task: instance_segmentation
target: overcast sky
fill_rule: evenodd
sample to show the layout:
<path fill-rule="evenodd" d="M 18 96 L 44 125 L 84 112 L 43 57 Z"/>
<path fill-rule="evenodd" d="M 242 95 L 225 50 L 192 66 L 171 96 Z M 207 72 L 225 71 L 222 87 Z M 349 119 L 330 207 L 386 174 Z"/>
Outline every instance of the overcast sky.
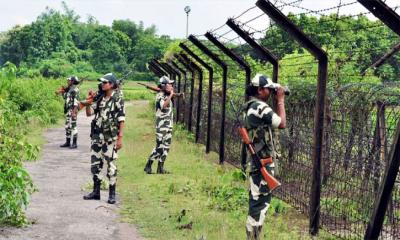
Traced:
<path fill-rule="evenodd" d="M 110 25 L 114 19 L 130 19 L 136 22 L 143 21 L 145 26 L 156 25 L 158 30 L 158 34 L 166 34 L 176 38 L 181 38 L 185 36 L 186 26 L 186 15 L 183 9 L 186 5 L 190 6 L 192 10 L 190 14 L 189 32 L 195 34 L 202 34 L 225 23 L 228 17 L 236 16 L 245 10 L 255 5 L 256 0 L 66 0 L 67 5 L 74 10 L 81 16 L 82 20 L 86 20 L 89 14 L 95 17 L 101 24 Z M 61 9 L 61 0 L 0 0 L 1 17 L 0 18 L 0 31 L 5 31 L 17 24 L 21 25 L 30 23 L 35 20 L 38 15 L 45 10 L 46 6 L 57 9 Z M 306 0 L 299 6 L 308 8 L 317 9 L 327 8 L 337 4 L 340 0 Z M 359 3 L 342 9 L 342 14 L 366 11 Z M 254 9 L 242 18 L 244 20 L 253 17 L 260 13 L 260 9 Z M 400 4 L 400 0 L 388 0 L 389 5 L 393 6 Z M 260 26 L 266 24 L 266 19 L 260 19 L 258 23 L 253 23 Z M 302 11 L 301 9 L 291 8 L 287 8 L 283 11 Z M 351 2 L 355 0 L 342 0 L 342 3 Z M 293 2 L 293 0 L 278 0 L 280 1 Z M 282 4 L 278 2 L 277 5 Z"/>

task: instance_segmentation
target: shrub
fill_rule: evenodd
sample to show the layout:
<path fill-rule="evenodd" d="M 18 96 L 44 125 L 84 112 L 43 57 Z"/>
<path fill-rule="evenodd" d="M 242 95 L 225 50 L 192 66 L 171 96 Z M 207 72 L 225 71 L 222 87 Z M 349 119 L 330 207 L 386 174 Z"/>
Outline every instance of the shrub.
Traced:
<path fill-rule="evenodd" d="M 55 123 L 62 115 L 62 107 L 61 100 L 55 96 L 54 91 L 62 85 L 60 80 L 38 78 L 30 79 L 15 79 L 17 70 L 14 64 L 8 63 L 0 70 L 0 225 L 7 224 L 19 226 L 26 224 L 26 219 L 24 211 L 29 202 L 29 196 L 34 190 L 32 181 L 28 173 L 23 167 L 23 161 L 37 159 L 39 148 L 30 144 L 24 140 L 28 130 L 20 127 L 31 121 L 38 120 L 39 124 L 44 124 Z"/>

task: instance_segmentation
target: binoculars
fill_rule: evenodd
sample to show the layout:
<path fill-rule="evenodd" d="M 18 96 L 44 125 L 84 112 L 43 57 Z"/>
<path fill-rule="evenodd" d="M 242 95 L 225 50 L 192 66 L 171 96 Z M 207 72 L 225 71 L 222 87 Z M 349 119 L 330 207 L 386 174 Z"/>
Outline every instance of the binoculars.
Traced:
<path fill-rule="evenodd" d="M 272 91 L 275 95 L 277 90 L 279 87 L 283 87 L 281 85 L 277 83 L 273 83 L 273 85 L 269 87 L 268 87 L 271 91 L 272 89 Z M 283 86 L 284 90 L 284 94 L 287 96 L 291 95 L 290 94 L 290 90 L 287 86 Z"/>

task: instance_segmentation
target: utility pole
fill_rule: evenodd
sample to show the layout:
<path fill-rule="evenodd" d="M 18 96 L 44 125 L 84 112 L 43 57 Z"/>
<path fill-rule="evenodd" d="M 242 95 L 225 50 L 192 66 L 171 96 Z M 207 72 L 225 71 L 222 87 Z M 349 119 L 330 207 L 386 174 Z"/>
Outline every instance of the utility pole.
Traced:
<path fill-rule="evenodd" d="M 190 6 L 186 6 L 184 9 L 184 12 L 185 10 L 187 16 L 186 29 L 186 38 L 188 37 L 189 21 L 189 14 L 191 10 Z"/>

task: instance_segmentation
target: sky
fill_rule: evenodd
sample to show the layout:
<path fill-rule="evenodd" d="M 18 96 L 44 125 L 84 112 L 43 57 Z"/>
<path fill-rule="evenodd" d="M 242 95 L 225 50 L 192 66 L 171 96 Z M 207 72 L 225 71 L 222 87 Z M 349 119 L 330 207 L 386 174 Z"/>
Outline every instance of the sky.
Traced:
<path fill-rule="evenodd" d="M 85 21 L 88 15 L 94 16 L 101 24 L 110 25 L 114 19 L 129 19 L 136 22 L 143 21 L 145 26 L 156 25 L 159 35 L 165 34 L 175 38 L 184 38 L 186 34 L 186 14 L 184 11 L 184 6 L 190 6 L 192 9 L 189 16 L 189 32 L 196 35 L 203 34 L 210 29 L 214 29 L 224 24 L 229 17 L 237 16 L 245 10 L 255 6 L 256 0 L 65 0 L 68 6 L 81 16 L 81 20 Z M 9 30 L 15 25 L 21 25 L 28 24 L 35 20 L 38 15 L 45 10 L 46 6 L 60 10 L 61 8 L 61 0 L 0 0 L 1 17 L 0 18 L 0 32 Z M 336 5 L 341 1 L 343 3 L 355 1 L 353 0 L 305 0 L 300 6 L 305 8 L 318 9 L 327 8 Z M 342 14 L 350 14 L 366 11 L 359 3 L 342 9 Z M 243 16 L 240 20 L 245 21 L 263 12 L 256 7 Z M 255 28 L 260 28 L 267 25 L 268 18 L 261 18 L 253 22 Z M 392 6 L 399 5 L 400 0 L 386 0 Z M 299 8 L 287 8 L 283 11 L 305 11 Z M 276 5 L 280 5 L 279 1 L 293 2 L 293 0 L 278 0 Z"/>

